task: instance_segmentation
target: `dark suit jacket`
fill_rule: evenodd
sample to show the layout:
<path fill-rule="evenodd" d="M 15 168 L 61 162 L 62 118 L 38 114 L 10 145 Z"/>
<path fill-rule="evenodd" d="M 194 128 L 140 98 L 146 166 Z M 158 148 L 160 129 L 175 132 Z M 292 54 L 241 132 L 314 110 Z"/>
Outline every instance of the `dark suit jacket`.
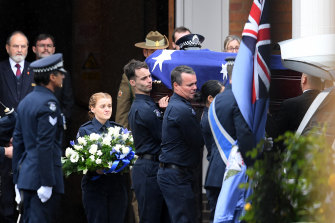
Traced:
<path fill-rule="evenodd" d="M 10 66 L 9 59 L 0 62 L 0 101 L 5 105 L 10 108 L 16 109 L 19 103 L 27 94 L 33 90 L 32 82 L 34 84 L 33 78 L 33 74 L 28 74 L 29 63 L 25 61 L 24 68 L 20 78 L 17 79 Z M 12 176 L 12 170 L 11 159 L 5 157 L 4 162 L 0 164 L 0 174 L 1 178 L 0 191 L 0 214 L 5 215 L 10 215 L 14 213 L 16 205 L 14 198 L 14 188 Z M 0 116 L 4 116 L 4 109 L 1 105 L 0 112 Z"/>
<path fill-rule="evenodd" d="M 295 132 L 298 128 L 305 114 L 313 101 L 320 91 L 316 90 L 308 90 L 303 93 L 303 94 L 293 98 L 288 99 L 283 101 L 280 111 L 278 113 L 275 118 L 277 127 L 278 129 L 278 135 L 280 135 L 287 131 L 290 131 Z"/>
<path fill-rule="evenodd" d="M 18 80 L 10 67 L 9 58 L 7 60 L 0 62 L 0 101 L 5 105 L 10 108 L 16 109 L 20 101 L 29 93 L 33 90 L 32 82 L 34 83 L 33 75 L 28 72 L 29 63 L 25 61 L 24 68 L 20 78 Z M 3 107 L 0 110 L 0 116 L 4 115 Z"/>
<path fill-rule="evenodd" d="M 67 72 L 63 81 L 63 87 L 61 88 L 57 88 L 54 93 L 60 104 L 62 113 L 63 113 L 67 120 L 68 121 L 70 120 L 73 106 L 74 104 L 74 100 L 73 96 L 72 87 L 71 75 Z"/>

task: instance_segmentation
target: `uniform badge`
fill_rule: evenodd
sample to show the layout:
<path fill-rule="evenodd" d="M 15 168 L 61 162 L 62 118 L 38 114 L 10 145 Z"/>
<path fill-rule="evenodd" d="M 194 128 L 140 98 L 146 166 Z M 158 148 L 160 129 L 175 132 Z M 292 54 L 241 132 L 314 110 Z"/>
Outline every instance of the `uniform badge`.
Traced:
<path fill-rule="evenodd" d="M 57 122 L 57 117 L 53 118 L 50 116 L 49 117 L 49 122 L 53 127 Z"/>
<path fill-rule="evenodd" d="M 196 113 L 194 109 L 192 108 L 191 110 L 193 115 L 196 115 Z"/>
<path fill-rule="evenodd" d="M 118 97 L 121 97 L 123 93 L 121 90 L 119 90 L 118 95 Z"/>
<path fill-rule="evenodd" d="M 48 102 L 49 106 L 49 109 L 54 112 L 55 110 L 56 112 L 56 106 L 55 102 Z"/>
<path fill-rule="evenodd" d="M 156 116 L 160 118 L 162 116 L 160 110 L 159 109 L 155 109 L 153 112 L 157 115 Z"/>

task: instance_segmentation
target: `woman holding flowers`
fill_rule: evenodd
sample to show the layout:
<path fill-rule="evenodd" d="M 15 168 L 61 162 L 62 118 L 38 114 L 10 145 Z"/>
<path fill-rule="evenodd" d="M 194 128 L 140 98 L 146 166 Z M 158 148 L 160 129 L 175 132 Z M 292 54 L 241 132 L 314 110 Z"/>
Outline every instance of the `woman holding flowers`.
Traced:
<path fill-rule="evenodd" d="M 125 176 L 121 173 L 107 173 L 102 168 L 95 171 L 88 171 L 84 176 L 82 180 L 82 196 L 83 204 L 86 214 L 89 223 L 123 223 L 125 218 L 127 206 L 127 193 L 125 181 Z M 94 93 L 89 100 L 89 114 L 92 120 L 82 125 L 79 129 L 77 137 L 78 144 L 85 144 L 85 140 L 84 136 L 90 136 L 90 138 L 99 137 L 99 135 L 107 134 L 110 127 L 115 127 L 119 125 L 109 120 L 112 113 L 112 97 L 107 93 Z M 98 148 L 98 146 L 91 146 L 88 153 L 92 154 L 90 160 L 95 161 L 97 165 L 102 162 L 99 158 L 102 152 Z M 105 140 L 99 144 L 104 144 L 106 140 Z M 114 128 L 120 130 L 122 128 Z"/>

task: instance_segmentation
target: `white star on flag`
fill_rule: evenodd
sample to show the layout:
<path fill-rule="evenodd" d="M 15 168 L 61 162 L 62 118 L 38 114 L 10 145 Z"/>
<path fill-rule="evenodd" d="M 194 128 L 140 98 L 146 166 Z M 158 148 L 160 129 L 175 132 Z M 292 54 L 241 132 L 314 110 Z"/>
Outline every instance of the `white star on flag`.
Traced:
<path fill-rule="evenodd" d="M 160 70 L 162 73 L 162 63 L 166 60 L 171 60 L 171 54 L 176 51 L 174 50 L 162 50 L 162 52 L 159 56 L 152 58 L 152 59 L 156 61 L 154 64 L 152 71 L 154 71 L 155 68 L 158 63 L 159 65 Z"/>
<path fill-rule="evenodd" d="M 223 80 L 227 80 L 228 76 L 226 75 L 228 75 L 227 68 L 227 64 L 222 64 L 222 70 L 219 72 L 223 74 Z"/>

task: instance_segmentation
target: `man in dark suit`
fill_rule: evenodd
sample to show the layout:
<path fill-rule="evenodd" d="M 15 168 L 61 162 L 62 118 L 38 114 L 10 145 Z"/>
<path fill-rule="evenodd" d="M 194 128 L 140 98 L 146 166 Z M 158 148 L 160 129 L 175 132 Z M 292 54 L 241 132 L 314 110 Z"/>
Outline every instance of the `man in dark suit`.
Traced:
<path fill-rule="evenodd" d="M 61 87 L 66 72 L 63 68 L 62 54 L 56 54 L 33 62 L 30 66 L 34 72 L 34 79 L 37 85 L 34 90 L 23 99 L 20 103 L 17 110 L 17 119 L 13 137 L 13 180 L 15 187 L 19 189 L 23 195 L 23 221 L 34 223 L 43 222 L 47 223 L 54 222 L 58 222 L 57 219 L 61 196 L 64 192 L 64 187 L 61 160 L 61 153 L 62 131 L 63 125 L 61 116 L 60 105 L 54 94 L 55 89 Z M 21 199 L 17 190 L 17 202 Z"/>
<path fill-rule="evenodd" d="M 303 73 L 301 77 L 301 88 L 304 93 L 296 97 L 285 100 L 283 102 L 280 110 L 276 116 L 275 119 L 277 126 L 278 136 L 286 132 L 286 131 L 290 131 L 295 132 L 298 128 L 303 118 L 309 107 L 315 98 L 321 90 L 321 82 L 320 78 L 309 75 Z"/>
<path fill-rule="evenodd" d="M 6 49 L 9 56 L 7 60 L 0 62 L 0 101 L 7 107 L 16 109 L 19 103 L 27 94 L 33 90 L 33 75 L 29 73 L 28 69 L 29 63 L 25 61 L 28 50 L 28 38 L 20 31 L 14 31 L 8 38 L 6 44 Z M 16 222 L 15 218 L 16 218 L 14 194 L 14 186 L 12 182 L 11 161 L 7 156 L 5 159 L 0 165 L 0 174 L 1 178 L 0 191 L 0 222 Z M 5 114 L 1 108 L 0 112 L 0 116 L 4 116 Z M 8 145 L 0 145 L 1 146 L 9 146 Z"/>
<path fill-rule="evenodd" d="M 21 31 L 16 31 L 11 34 L 7 40 L 6 45 L 6 49 L 10 59 L 0 62 L 0 99 L 5 106 L 16 109 L 16 108 L 19 103 L 27 94 L 33 90 L 33 75 L 30 75 L 28 70 L 29 64 L 25 59 L 27 55 L 28 49 L 28 39 Z M 0 116 L 4 116 L 4 112 L 0 110 Z"/>

